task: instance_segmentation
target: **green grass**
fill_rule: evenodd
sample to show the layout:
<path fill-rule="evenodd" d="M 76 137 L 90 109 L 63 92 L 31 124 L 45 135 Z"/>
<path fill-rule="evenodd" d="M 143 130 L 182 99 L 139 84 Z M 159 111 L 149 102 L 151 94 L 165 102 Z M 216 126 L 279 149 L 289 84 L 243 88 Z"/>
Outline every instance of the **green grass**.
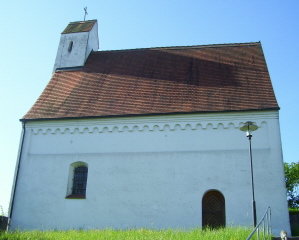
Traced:
<path fill-rule="evenodd" d="M 251 229 L 240 227 L 237 228 L 229 227 L 216 230 L 203 230 L 199 228 L 197 229 L 186 230 L 170 229 L 163 230 L 145 229 L 111 230 L 113 229 L 97 230 L 80 230 L 58 231 L 16 231 L 9 233 L 0 233 L 0 240 L 12 240 L 16 239 L 21 240 L 59 240 L 79 240 L 96 239 L 123 240 L 127 239 L 134 240 L 160 240 L 164 239 L 177 240 L 195 240 L 200 239 L 223 240 L 243 240 L 247 238 L 251 232 Z"/>

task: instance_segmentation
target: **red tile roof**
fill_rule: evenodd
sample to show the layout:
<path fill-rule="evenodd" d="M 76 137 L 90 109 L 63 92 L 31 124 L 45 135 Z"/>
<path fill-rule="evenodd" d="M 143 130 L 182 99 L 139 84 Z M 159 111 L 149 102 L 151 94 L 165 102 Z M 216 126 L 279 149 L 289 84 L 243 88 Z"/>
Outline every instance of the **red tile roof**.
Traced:
<path fill-rule="evenodd" d="M 150 114 L 184 113 L 195 112 L 211 112 L 279 109 L 274 93 L 263 53 L 260 43 L 246 43 L 242 44 L 231 44 L 179 47 L 91 52 L 83 70 L 55 72 L 49 83 L 34 105 L 22 119 L 70 118 Z"/>

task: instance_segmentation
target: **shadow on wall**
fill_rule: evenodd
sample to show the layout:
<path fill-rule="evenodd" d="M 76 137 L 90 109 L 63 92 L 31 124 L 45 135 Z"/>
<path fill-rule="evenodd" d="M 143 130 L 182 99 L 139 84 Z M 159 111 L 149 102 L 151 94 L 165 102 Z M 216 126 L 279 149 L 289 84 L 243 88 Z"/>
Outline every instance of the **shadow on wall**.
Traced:
<path fill-rule="evenodd" d="M 0 216 L 0 232 L 2 230 L 6 230 L 8 221 L 8 217 L 2 216 Z"/>
<path fill-rule="evenodd" d="M 290 214 L 289 217 L 290 217 L 290 221 L 292 236 L 299 236 L 299 214 Z"/>

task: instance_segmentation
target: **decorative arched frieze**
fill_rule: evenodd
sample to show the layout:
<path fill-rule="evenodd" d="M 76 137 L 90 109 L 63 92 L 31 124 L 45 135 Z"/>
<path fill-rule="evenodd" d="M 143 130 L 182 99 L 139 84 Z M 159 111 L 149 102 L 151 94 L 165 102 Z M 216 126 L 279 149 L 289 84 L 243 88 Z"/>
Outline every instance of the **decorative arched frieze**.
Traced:
<path fill-rule="evenodd" d="M 44 125 L 37 126 L 37 124 L 31 127 L 27 126 L 32 129 L 34 135 L 41 134 L 64 134 L 71 133 L 69 134 L 80 133 L 100 133 L 111 132 L 109 133 L 118 132 L 126 132 L 159 131 L 170 131 L 193 130 L 208 130 L 237 129 L 241 127 L 247 121 L 207 121 L 197 122 L 190 120 L 188 123 L 187 121 L 181 122 L 169 122 L 149 123 L 129 124 L 109 124 L 89 125 L 88 122 L 84 122 L 86 125 L 76 126 L 72 126 L 72 122 L 65 122 L 60 126 L 49 126 L 45 127 Z M 260 128 L 268 126 L 266 120 L 258 120 L 260 121 L 253 120 Z"/>

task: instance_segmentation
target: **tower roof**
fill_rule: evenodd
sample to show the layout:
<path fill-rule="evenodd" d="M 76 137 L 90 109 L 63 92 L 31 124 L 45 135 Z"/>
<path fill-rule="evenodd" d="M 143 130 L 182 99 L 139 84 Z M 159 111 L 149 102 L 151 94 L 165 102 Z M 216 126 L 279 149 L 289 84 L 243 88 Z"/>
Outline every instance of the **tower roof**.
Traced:
<path fill-rule="evenodd" d="M 87 32 L 91 30 L 94 25 L 97 21 L 98 20 L 91 20 L 87 21 L 82 21 L 70 22 L 67 27 L 66 27 L 62 33 L 63 34 L 72 33 L 83 32 Z"/>

